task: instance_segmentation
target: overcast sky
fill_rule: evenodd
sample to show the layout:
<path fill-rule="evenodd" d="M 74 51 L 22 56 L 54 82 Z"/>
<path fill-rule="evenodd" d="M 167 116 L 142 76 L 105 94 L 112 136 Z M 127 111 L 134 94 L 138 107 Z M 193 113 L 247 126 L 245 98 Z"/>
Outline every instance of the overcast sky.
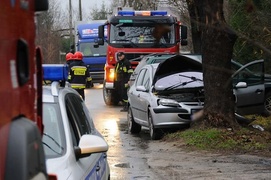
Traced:
<path fill-rule="evenodd" d="M 106 7 L 109 6 L 110 6 L 112 0 L 81 0 L 82 9 L 83 15 L 83 20 L 85 20 L 86 16 L 85 18 L 84 12 L 88 12 L 86 11 L 93 9 L 91 8 L 96 7 L 100 8 L 103 2 L 105 3 Z M 66 10 L 69 9 L 69 0 L 61 0 L 59 1 L 61 6 L 64 11 L 68 11 Z M 72 8 L 78 12 L 79 0 L 71 0 L 72 6 Z"/>
<path fill-rule="evenodd" d="M 106 5 L 109 5 L 111 1 L 112 0 L 81 0 L 82 8 L 87 9 L 95 6 L 96 4 L 99 8 L 102 4 L 103 1 Z M 61 6 L 65 9 L 67 6 L 68 8 L 69 2 L 69 0 L 61 0 L 60 3 L 61 1 Z M 79 3 L 79 0 L 71 0 L 73 8 L 74 7 L 78 7 Z"/>

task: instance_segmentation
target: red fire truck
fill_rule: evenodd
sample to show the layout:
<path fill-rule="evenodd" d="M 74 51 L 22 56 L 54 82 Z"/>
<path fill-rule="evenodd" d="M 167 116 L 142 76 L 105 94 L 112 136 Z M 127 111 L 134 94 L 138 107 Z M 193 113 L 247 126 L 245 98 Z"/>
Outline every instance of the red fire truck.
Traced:
<path fill-rule="evenodd" d="M 0 179 L 20 179 L 24 180 L 33 179 L 48 179 L 46 170 L 44 153 L 41 139 L 42 125 L 42 63 L 41 53 L 35 44 L 35 15 L 40 11 L 44 11 L 48 9 L 48 0 L 0 0 L 0 7 L 1 11 L 0 16 L 1 25 L 0 32 L 0 65 L 1 69 L 0 74 L 0 97 L 1 101 L 0 120 Z"/>
<path fill-rule="evenodd" d="M 117 54 L 120 51 L 125 53 L 126 58 L 130 60 L 133 67 L 135 68 L 141 56 L 153 53 L 173 53 L 178 54 L 180 50 L 180 45 L 187 45 L 187 27 L 182 25 L 177 19 L 177 18 L 168 14 L 167 11 L 130 11 L 118 11 L 116 15 L 112 16 L 105 24 L 99 27 L 99 39 L 96 45 L 104 45 L 104 28 L 107 27 L 107 37 L 106 41 L 107 45 L 107 57 L 105 67 L 105 74 L 103 88 L 103 92 L 104 100 L 107 105 L 115 105 L 120 101 L 119 97 L 115 95 L 116 93 L 114 89 L 114 70 L 116 62 Z"/>

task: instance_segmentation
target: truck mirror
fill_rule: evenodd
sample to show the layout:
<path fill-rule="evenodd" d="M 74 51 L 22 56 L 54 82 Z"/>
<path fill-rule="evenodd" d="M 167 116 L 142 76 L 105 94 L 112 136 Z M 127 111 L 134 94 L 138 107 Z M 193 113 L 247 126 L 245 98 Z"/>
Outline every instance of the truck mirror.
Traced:
<path fill-rule="evenodd" d="M 96 43 L 92 46 L 95 48 L 99 48 L 99 44 L 97 43 Z"/>
<path fill-rule="evenodd" d="M 104 45 L 104 40 L 102 39 L 98 39 L 97 44 L 98 45 Z"/>
<path fill-rule="evenodd" d="M 47 11 L 49 6 L 48 4 L 48 0 L 35 0 L 35 10 L 36 12 L 41 11 Z"/>
<path fill-rule="evenodd" d="M 98 36 L 97 45 L 104 45 L 104 25 L 100 25 L 98 28 Z"/>
<path fill-rule="evenodd" d="M 122 31 L 117 34 L 120 36 L 125 36 L 125 32 L 122 32 Z"/>
<path fill-rule="evenodd" d="M 95 48 L 99 48 L 99 45 L 103 45 L 105 43 L 101 41 L 100 42 L 98 38 L 97 37 L 94 41 L 94 43 L 93 47 Z"/>
<path fill-rule="evenodd" d="M 180 35 L 181 33 L 181 38 L 182 40 L 187 39 L 187 26 L 181 25 L 181 29 L 180 27 L 181 32 Z"/>
<path fill-rule="evenodd" d="M 104 25 L 100 25 L 98 28 L 98 38 L 100 39 L 104 39 Z"/>

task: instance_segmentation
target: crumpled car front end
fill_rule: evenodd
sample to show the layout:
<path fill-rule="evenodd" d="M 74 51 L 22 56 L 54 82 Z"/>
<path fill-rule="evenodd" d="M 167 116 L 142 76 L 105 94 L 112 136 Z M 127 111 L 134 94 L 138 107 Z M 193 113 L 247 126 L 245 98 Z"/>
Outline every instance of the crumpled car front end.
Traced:
<path fill-rule="evenodd" d="M 154 77 L 153 88 L 152 92 L 156 96 L 157 100 L 157 106 L 152 106 L 151 111 L 154 121 L 154 126 L 157 128 L 163 128 L 176 127 L 191 123 L 191 116 L 195 113 L 202 109 L 204 105 L 204 93 L 203 74 L 201 70 L 201 63 L 198 63 L 191 59 L 179 60 L 177 56 L 172 58 L 170 63 L 165 64 L 161 63 L 157 69 Z M 178 63 L 181 63 L 179 67 L 175 68 L 178 66 Z"/>

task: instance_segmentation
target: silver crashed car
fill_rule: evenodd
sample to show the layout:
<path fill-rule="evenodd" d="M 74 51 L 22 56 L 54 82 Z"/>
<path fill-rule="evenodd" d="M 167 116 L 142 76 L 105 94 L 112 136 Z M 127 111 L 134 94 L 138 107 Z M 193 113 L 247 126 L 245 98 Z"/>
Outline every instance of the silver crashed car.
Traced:
<path fill-rule="evenodd" d="M 106 180 L 110 179 L 110 171 L 106 153 L 108 149 L 108 145 L 102 136 L 95 127 L 89 112 L 84 102 L 79 94 L 73 89 L 68 86 L 68 83 L 60 83 L 57 80 L 59 75 L 61 81 L 64 76 L 62 72 L 65 72 L 65 67 L 62 65 L 43 65 L 43 69 L 45 80 L 53 81 L 52 84 L 46 85 L 43 86 L 43 95 L 42 99 L 43 103 L 43 120 L 44 128 L 42 141 L 46 159 L 46 165 L 48 174 L 51 176 L 61 180 L 89 179 L 94 180 Z"/>
<path fill-rule="evenodd" d="M 143 66 L 137 75 L 134 83 L 130 88 L 128 92 L 128 105 L 129 107 L 127 116 L 128 122 L 128 132 L 134 134 L 140 132 L 142 126 L 149 128 L 150 136 L 152 140 L 161 138 L 163 134 L 163 129 L 168 128 L 178 128 L 191 123 L 191 115 L 196 112 L 202 109 L 204 104 L 203 76 L 202 75 L 202 66 L 200 62 L 196 60 L 182 56 L 178 58 L 170 58 L 160 64 L 156 63 Z"/>

